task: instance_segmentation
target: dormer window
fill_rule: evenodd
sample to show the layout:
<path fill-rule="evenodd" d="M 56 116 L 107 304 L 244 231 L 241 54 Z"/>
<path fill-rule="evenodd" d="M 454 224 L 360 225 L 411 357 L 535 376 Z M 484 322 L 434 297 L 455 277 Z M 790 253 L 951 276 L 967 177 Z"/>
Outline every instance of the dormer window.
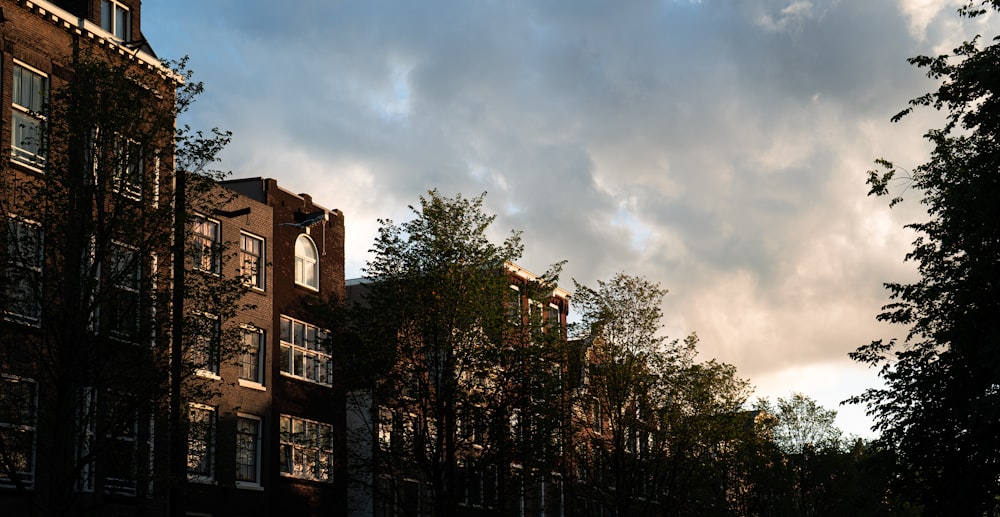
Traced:
<path fill-rule="evenodd" d="M 319 277 L 319 268 L 317 248 L 313 240 L 306 234 L 300 234 L 296 240 L 295 245 L 295 283 L 315 290 L 319 289 L 318 279 Z"/>
<path fill-rule="evenodd" d="M 131 36 L 130 32 L 131 26 L 131 14 L 128 7 L 114 0 L 102 0 L 101 5 L 101 27 L 112 34 L 118 39 L 124 41 L 131 41 Z"/>

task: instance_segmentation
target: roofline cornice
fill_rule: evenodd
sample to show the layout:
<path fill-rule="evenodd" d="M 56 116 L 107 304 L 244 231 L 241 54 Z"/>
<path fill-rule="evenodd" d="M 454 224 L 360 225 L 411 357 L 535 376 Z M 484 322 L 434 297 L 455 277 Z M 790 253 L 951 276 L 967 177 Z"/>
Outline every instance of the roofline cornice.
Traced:
<path fill-rule="evenodd" d="M 137 60 L 150 70 L 178 84 L 184 84 L 184 77 L 167 66 L 157 58 L 139 49 L 131 49 L 97 24 L 74 15 L 46 0 L 19 0 L 18 4 L 29 11 L 64 29 L 68 33 L 88 39 L 124 57 L 131 57 Z"/>

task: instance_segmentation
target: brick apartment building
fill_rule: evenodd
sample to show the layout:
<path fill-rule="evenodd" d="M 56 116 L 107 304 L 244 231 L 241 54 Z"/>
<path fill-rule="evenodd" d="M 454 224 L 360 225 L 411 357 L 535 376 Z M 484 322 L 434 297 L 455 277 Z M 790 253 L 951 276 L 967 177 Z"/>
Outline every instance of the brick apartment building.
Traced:
<path fill-rule="evenodd" d="M 187 257 L 188 276 L 223 279 L 240 278 L 247 284 L 241 301 L 254 306 L 223 322 L 185 306 L 185 315 L 205 321 L 205 335 L 187 336 L 207 348 L 190 350 L 200 365 L 193 377 L 205 390 L 190 393 L 183 412 L 188 425 L 185 476 L 169 478 L 166 407 L 141 401 L 148 388 L 167 384 L 155 358 L 169 348 L 170 327 L 161 323 L 169 310 L 171 210 L 173 178 L 172 127 L 155 152 L 131 151 L 140 136 L 119 129 L 86 131 L 95 142 L 102 136 L 112 142 L 117 163 L 101 165 L 94 142 L 80 155 L 53 136 L 59 123 L 47 108 L 55 92 L 82 76 L 74 66 L 82 53 L 127 68 L 147 99 L 169 105 L 182 79 L 161 64 L 142 35 L 140 0 L 0 0 L 2 139 L 0 210 L 0 431 L 0 514 L 49 513 L 131 515 L 298 515 L 346 513 L 343 450 L 344 404 L 322 322 L 315 321 L 306 300 L 341 300 L 344 295 L 344 215 L 315 204 L 308 195 L 282 190 L 275 180 L 258 178 L 227 181 L 214 189 L 228 200 L 189 216 L 187 239 L 196 256 Z M 39 199 L 24 193 L 60 184 L 83 190 L 92 202 L 89 208 L 43 217 Z M 242 352 L 228 359 L 212 352 L 212 343 L 228 328 L 242 343 Z M 60 166 L 77 158 L 92 161 L 93 173 L 76 174 L 85 181 L 76 185 Z M 121 225 L 109 233 L 94 225 L 105 216 L 117 218 Z M 181 485 L 175 508 L 168 508 L 168 487 Z M 65 298 L 66 291 L 92 294 Z M 60 197 L 58 185 L 47 194 Z"/>
<path fill-rule="evenodd" d="M 217 407 L 220 420 L 236 419 L 236 436 L 224 440 L 260 443 L 259 452 L 240 447 L 235 461 L 219 459 L 219 463 L 238 467 L 223 484 L 237 489 L 221 491 L 209 483 L 204 490 L 192 490 L 192 508 L 213 515 L 343 515 L 346 511 L 346 478 L 344 470 L 344 390 L 338 385 L 333 354 L 326 346 L 330 338 L 308 305 L 309 300 L 341 301 L 344 296 L 344 219 L 341 212 L 316 205 L 308 194 L 293 194 L 279 187 L 275 179 L 249 178 L 221 182 L 223 186 L 239 194 L 221 214 L 233 217 L 217 216 L 224 239 L 241 242 L 242 263 L 256 259 L 265 270 L 250 296 L 258 298 L 256 319 L 247 314 L 247 343 L 253 352 L 261 342 L 260 353 L 247 353 L 220 376 L 224 388 Z M 252 252 L 257 249 L 265 250 L 263 257 Z"/>
<path fill-rule="evenodd" d="M 156 449 L 152 407 L 138 403 L 143 393 L 118 389 L 147 374 L 153 380 L 154 336 L 163 335 L 148 316 L 157 309 L 153 277 L 160 269 L 156 259 L 168 256 L 164 237 L 169 229 L 169 186 L 172 181 L 173 100 L 180 78 L 160 63 L 142 37 L 138 0 L 4 1 L 0 1 L 0 106 L 0 287 L 0 493 L 0 509 L 10 515 L 79 511 L 83 508 L 101 508 L 107 513 L 144 511 L 154 503 L 153 466 Z M 76 65 L 88 58 L 128 73 L 128 81 L 102 77 L 103 93 L 124 85 L 118 106 L 104 111 L 92 109 L 89 130 L 70 131 L 78 121 L 68 118 L 94 106 L 80 97 L 58 97 L 85 75 Z M 124 120 L 120 126 L 104 125 L 118 109 L 171 114 L 159 119 Z M 121 223 L 113 229 L 94 224 L 111 216 Z"/>

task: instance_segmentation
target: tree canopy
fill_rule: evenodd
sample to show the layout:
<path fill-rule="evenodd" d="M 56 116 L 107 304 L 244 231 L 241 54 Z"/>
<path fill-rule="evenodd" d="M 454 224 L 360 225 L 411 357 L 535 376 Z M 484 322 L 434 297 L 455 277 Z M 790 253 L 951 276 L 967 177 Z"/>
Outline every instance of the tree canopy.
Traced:
<path fill-rule="evenodd" d="M 946 114 L 945 126 L 929 130 L 925 136 L 933 146 L 929 160 L 908 172 L 888 160 L 878 160 L 879 169 L 868 172 L 872 195 L 891 196 L 898 181 L 919 194 L 930 218 L 906 226 L 919 234 L 906 258 L 917 263 L 920 278 L 912 283 L 886 283 L 890 300 L 877 319 L 908 327 L 905 340 L 878 340 L 858 348 L 851 358 L 877 367 L 886 387 L 870 389 L 850 401 L 867 404 L 883 443 L 897 453 L 899 473 L 911 495 L 924 503 L 929 514 L 993 515 L 998 512 L 1000 463 L 1000 294 L 1000 133 L 1000 40 L 976 37 L 943 56 L 915 56 L 910 63 L 927 70 L 927 76 L 939 84 L 937 89 L 910 101 L 910 106 L 893 118 L 894 122 L 917 108 L 929 107 Z M 1000 1 L 967 1 L 958 14 L 972 19 L 998 9 Z M 899 195 L 891 197 L 890 207 L 902 201 Z"/>

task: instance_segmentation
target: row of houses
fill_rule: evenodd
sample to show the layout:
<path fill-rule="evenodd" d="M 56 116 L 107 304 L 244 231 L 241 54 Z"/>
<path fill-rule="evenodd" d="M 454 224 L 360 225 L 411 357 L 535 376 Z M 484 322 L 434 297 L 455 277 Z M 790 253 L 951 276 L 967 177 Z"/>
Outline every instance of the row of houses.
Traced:
<path fill-rule="evenodd" d="M 140 0 L 0 0 L 0 61 L 3 157 L 0 293 L 5 306 L 0 307 L 0 507 L 6 515 L 63 514 L 243 516 L 262 515 L 417 515 L 424 511 L 422 481 L 412 476 L 388 477 L 376 467 L 356 464 L 392 444 L 392 424 L 383 425 L 382 412 L 391 411 L 340 380 L 338 358 L 329 347 L 330 331 L 309 306 L 317 301 L 344 302 L 349 291 L 345 279 L 344 214 L 266 178 L 225 179 L 210 186 L 208 199 L 186 221 L 185 255 L 176 255 L 176 220 L 177 157 L 146 152 L 138 136 L 104 128 L 59 140 L 44 133 L 58 127 L 51 94 L 87 76 L 75 68 L 83 53 L 136 71 L 143 102 L 171 105 L 182 78 L 163 66 L 142 34 Z M 495 469 L 464 473 L 467 512 L 497 513 Z M 187 291 L 200 289 L 201 301 L 222 297 L 228 279 L 239 282 L 238 310 L 225 316 L 189 301 Z M 563 337 L 570 294 L 556 288 L 546 310 Z M 48 196 L 60 197 L 61 190 L 86 192 L 88 204 L 52 208 Z M 83 138 L 91 150 L 104 140 L 114 151 L 105 164 L 95 151 L 74 154 L 75 138 Z M 521 503 L 521 512 L 559 514 L 561 505 Z M 510 264 L 511 288 L 534 275 Z M 98 225 L 109 217 L 128 223 L 106 232 Z M 225 339 L 236 344 L 236 353 L 227 356 L 219 348 Z M 164 360 L 164 353 L 182 353 L 191 371 L 182 371 L 176 354 Z M 149 146 L 173 140 L 173 125 Z M 172 398 L 151 396 L 170 387 Z M 149 386 L 149 392 L 126 389 L 121 386 Z M 347 432 L 368 429 L 367 438 Z M 144 132 L 156 124 L 139 120 Z"/>

